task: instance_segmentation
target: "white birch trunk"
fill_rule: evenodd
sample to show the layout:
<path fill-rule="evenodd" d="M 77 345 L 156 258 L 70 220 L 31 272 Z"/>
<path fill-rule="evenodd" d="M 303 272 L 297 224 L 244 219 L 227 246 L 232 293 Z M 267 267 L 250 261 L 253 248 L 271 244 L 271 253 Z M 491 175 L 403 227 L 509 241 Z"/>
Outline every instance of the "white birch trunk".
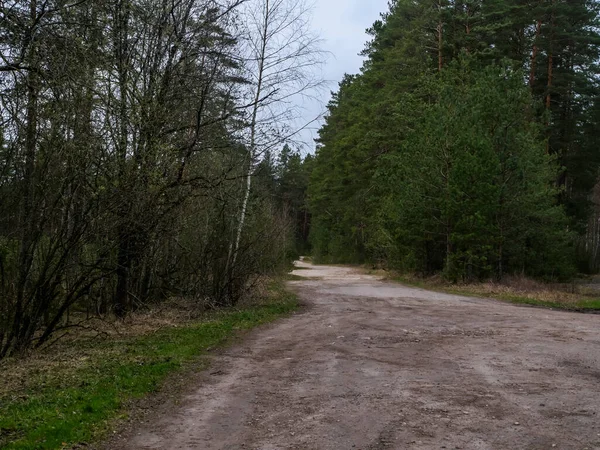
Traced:
<path fill-rule="evenodd" d="M 232 262 L 233 267 L 236 263 L 243 231 L 252 184 L 252 172 L 256 155 L 256 142 L 257 120 L 259 105 L 262 93 L 267 44 L 269 31 L 269 25 L 270 5 L 269 0 L 265 0 L 265 5 L 264 18 L 262 30 L 260 54 L 258 56 L 259 61 L 257 85 L 252 112 L 250 145 L 249 152 L 249 160 L 246 178 L 246 186 L 236 236 Z"/>

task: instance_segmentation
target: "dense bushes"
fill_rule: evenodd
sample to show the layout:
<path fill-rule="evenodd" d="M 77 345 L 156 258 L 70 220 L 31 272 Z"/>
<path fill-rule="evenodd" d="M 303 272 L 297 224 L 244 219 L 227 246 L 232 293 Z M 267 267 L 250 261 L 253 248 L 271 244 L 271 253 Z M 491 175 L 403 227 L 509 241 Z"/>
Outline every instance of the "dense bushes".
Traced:
<path fill-rule="evenodd" d="M 274 118 L 293 118 L 293 113 L 285 110 L 290 93 L 313 86 L 302 77 L 317 53 L 312 36 L 304 34 L 307 23 L 298 2 L 184 0 L 176 2 L 157 0 L 122 0 L 77 2 L 21 0 L 0 6 L 2 63 L 0 78 L 0 358 L 46 342 L 57 329 L 72 326 L 92 315 L 126 315 L 133 309 L 169 296 L 193 296 L 202 306 L 234 306 L 251 288 L 254 279 L 287 267 L 291 229 L 289 215 L 271 196 L 251 189 L 250 180 L 263 153 L 284 143 L 277 128 L 288 123 Z M 282 79 L 278 74 L 282 69 L 295 78 Z"/>

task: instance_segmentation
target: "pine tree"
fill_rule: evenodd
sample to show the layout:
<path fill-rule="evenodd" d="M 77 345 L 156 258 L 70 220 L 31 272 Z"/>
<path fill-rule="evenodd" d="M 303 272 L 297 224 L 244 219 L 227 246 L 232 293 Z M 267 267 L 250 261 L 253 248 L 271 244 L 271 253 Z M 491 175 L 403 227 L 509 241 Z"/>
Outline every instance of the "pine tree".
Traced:
<path fill-rule="evenodd" d="M 496 276 L 519 270 L 537 276 L 568 276 L 572 271 L 571 230 L 586 217 L 585 203 L 596 178 L 598 163 L 587 140 L 594 134 L 593 100 L 597 88 L 594 76 L 597 34 L 595 4 L 554 0 L 506 2 L 502 0 L 447 2 L 395 0 L 369 31 L 372 37 L 362 54 L 367 58 L 359 75 L 345 77 L 328 108 L 326 124 L 322 127 L 309 192 L 309 203 L 313 218 L 311 237 L 317 259 L 343 261 L 375 261 L 394 266 L 430 272 L 442 270 L 452 279 Z M 566 222 L 565 209 L 571 217 L 571 225 Z"/>

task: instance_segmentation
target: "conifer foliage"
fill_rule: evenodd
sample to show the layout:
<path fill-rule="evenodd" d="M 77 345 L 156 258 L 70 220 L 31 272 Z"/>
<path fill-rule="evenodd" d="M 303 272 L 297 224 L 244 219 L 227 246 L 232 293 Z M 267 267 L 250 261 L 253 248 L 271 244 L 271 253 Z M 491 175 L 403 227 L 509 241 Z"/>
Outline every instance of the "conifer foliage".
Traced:
<path fill-rule="evenodd" d="M 518 273 L 545 278 L 569 278 L 576 270 L 574 246 L 588 219 L 590 194 L 597 180 L 598 154 L 592 143 L 600 128 L 596 111 L 598 95 L 598 3 L 585 1 L 543 0 L 539 2 L 396 0 L 368 32 L 373 36 L 363 52 L 366 59 L 360 74 L 345 77 L 329 105 L 326 124 L 322 127 L 309 190 L 309 204 L 313 219 L 311 237 L 315 258 L 325 261 L 368 262 L 425 273 L 443 272 L 450 280 L 472 280 Z"/>

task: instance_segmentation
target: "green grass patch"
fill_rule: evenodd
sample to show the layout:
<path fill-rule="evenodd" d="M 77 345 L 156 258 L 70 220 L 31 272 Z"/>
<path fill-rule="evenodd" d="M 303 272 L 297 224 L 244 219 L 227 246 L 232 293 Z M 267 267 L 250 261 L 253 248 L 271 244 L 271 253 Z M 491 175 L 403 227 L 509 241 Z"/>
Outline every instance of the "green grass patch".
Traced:
<path fill-rule="evenodd" d="M 262 302 L 230 310 L 215 312 L 198 321 L 162 328 L 146 335 L 98 340 L 73 341 L 79 348 L 75 351 L 71 348 L 67 358 L 61 358 L 61 354 L 53 354 L 39 364 L 27 360 L 11 361 L 0 366 L 0 380 L 6 371 L 17 370 L 22 380 L 6 389 L 0 388 L 0 449 L 51 449 L 68 448 L 76 444 L 89 443 L 104 436 L 112 420 L 127 415 L 127 403 L 158 390 L 167 376 L 193 363 L 199 363 L 208 349 L 224 344 L 239 332 L 274 320 L 290 313 L 298 307 L 297 299 L 285 289 L 280 281 L 270 286 L 268 298 Z"/>
<path fill-rule="evenodd" d="M 600 298 L 596 298 L 594 299 L 581 299 L 579 302 L 578 306 L 583 309 L 594 310 L 596 310 L 600 311 Z"/>
<path fill-rule="evenodd" d="M 600 311 L 600 298 L 593 295 L 568 292 L 549 287 L 537 290 L 521 290 L 510 285 L 500 285 L 492 283 L 479 283 L 458 285 L 443 283 L 438 279 L 429 280 L 410 276 L 395 276 L 390 279 L 403 284 L 430 290 L 452 294 L 466 296 L 495 299 L 517 304 L 526 305 L 578 312 L 591 312 Z"/>

